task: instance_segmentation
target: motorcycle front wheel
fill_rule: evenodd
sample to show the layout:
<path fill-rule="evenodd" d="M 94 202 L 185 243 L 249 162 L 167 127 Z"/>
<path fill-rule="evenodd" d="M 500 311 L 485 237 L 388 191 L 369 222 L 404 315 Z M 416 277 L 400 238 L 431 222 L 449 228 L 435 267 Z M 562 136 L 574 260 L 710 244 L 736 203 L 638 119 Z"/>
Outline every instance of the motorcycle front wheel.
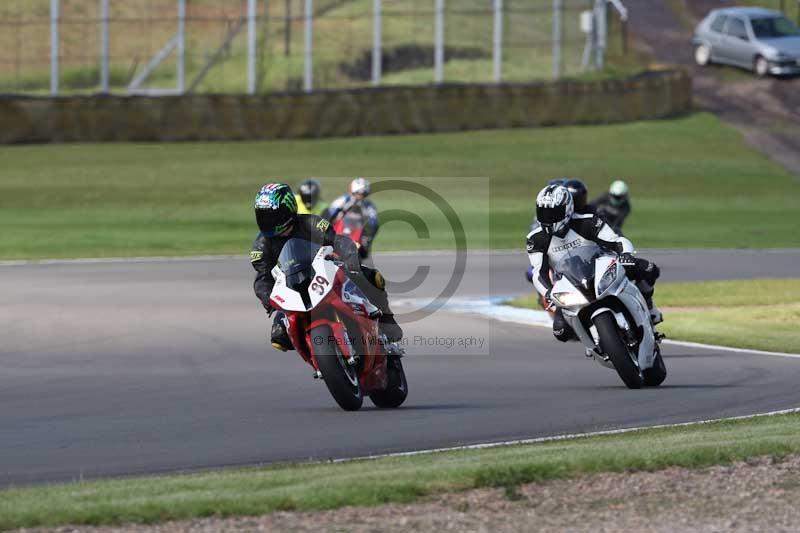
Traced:
<path fill-rule="evenodd" d="M 400 358 L 392 356 L 387 362 L 388 383 L 385 390 L 373 392 L 369 394 L 370 399 L 376 407 L 383 408 L 398 408 L 405 400 L 408 393 L 408 387 L 403 367 Z"/>
<path fill-rule="evenodd" d="M 613 315 L 609 312 L 603 312 L 594 319 L 600 342 L 600 346 L 604 353 L 609 356 L 616 371 L 627 387 L 631 389 L 640 389 L 643 385 L 643 379 L 639 367 L 634 361 L 629 349 L 622 338 Z"/>
<path fill-rule="evenodd" d="M 667 370 L 659 349 L 657 348 L 655 360 L 652 368 L 642 371 L 644 386 L 653 387 L 660 385 L 665 379 L 667 375 Z"/>
<path fill-rule="evenodd" d="M 341 408 L 348 411 L 355 411 L 360 409 L 363 403 L 363 395 L 358 380 L 358 368 L 354 365 L 349 365 L 345 360 L 336 342 L 332 340 L 334 336 L 329 326 L 319 326 L 311 330 L 312 348 L 324 381 L 330 393 Z"/>

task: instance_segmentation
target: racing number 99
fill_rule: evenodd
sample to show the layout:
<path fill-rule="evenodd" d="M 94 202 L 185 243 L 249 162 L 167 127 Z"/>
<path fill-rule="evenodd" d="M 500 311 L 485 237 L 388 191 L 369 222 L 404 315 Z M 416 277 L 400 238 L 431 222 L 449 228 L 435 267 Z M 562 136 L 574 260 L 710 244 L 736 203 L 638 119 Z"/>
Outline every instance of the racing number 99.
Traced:
<path fill-rule="evenodd" d="M 316 294 L 321 295 L 324 293 L 324 286 L 329 284 L 328 280 L 321 276 L 317 275 L 314 280 L 310 287 Z"/>

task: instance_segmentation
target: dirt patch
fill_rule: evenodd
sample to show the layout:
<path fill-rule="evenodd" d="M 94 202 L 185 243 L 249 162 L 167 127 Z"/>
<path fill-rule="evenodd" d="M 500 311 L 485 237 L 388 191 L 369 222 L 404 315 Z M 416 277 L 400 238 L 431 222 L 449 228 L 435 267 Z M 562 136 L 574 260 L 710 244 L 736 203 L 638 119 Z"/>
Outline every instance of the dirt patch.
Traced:
<path fill-rule="evenodd" d="M 694 100 L 697 107 L 714 113 L 741 131 L 747 144 L 765 154 L 800 179 L 800 78 L 771 78 L 759 79 L 743 71 L 738 71 L 732 67 L 697 67 L 693 62 L 691 40 L 694 25 L 712 8 L 729 7 L 732 3 L 719 0 L 628 0 L 624 3 L 630 9 L 633 32 L 637 40 L 643 42 L 657 60 L 664 63 L 681 65 L 692 72 L 694 79 Z"/>
<path fill-rule="evenodd" d="M 513 489 L 484 489 L 440 496 L 412 505 L 387 505 L 370 508 L 345 508 L 333 511 L 312 513 L 281 512 L 259 517 L 224 519 L 205 519 L 150 526 L 132 526 L 125 528 L 64 528 L 56 531 L 126 531 L 175 532 L 248 531 L 293 531 L 308 532 L 331 531 L 365 532 L 454 531 L 519 532 L 535 530 L 584 531 L 641 531 L 662 532 L 685 531 L 796 531 L 800 518 L 800 455 L 783 460 L 766 458 L 701 470 L 691 470 L 675 468 L 654 472 L 600 474 L 523 486 Z"/>
<path fill-rule="evenodd" d="M 381 69 L 383 73 L 387 74 L 423 68 L 432 68 L 434 64 L 434 47 L 414 44 L 405 44 L 383 49 L 381 55 Z M 339 70 L 351 79 L 363 81 L 371 80 L 372 73 L 372 50 L 365 50 L 357 59 L 350 63 L 346 62 L 339 63 Z M 444 58 L 445 62 L 455 59 L 483 59 L 491 56 L 485 49 L 474 47 L 460 47 L 446 46 L 444 50 Z"/>

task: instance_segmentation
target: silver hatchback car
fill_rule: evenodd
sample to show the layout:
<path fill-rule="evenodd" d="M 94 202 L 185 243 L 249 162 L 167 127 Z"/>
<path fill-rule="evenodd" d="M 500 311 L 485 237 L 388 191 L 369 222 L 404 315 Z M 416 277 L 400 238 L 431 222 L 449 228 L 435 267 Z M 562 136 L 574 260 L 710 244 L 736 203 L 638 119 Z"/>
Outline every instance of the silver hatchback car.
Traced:
<path fill-rule="evenodd" d="M 800 74 L 800 29 L 792 22 L 779 12 L 767 9 L 738 7 L 713 10 L 700 23 L 696 28 L 693 40 L 695 61 L 698 65 L 705 66 L 711 63 L 728 64 L 754 71 L 758 76 Z"/>

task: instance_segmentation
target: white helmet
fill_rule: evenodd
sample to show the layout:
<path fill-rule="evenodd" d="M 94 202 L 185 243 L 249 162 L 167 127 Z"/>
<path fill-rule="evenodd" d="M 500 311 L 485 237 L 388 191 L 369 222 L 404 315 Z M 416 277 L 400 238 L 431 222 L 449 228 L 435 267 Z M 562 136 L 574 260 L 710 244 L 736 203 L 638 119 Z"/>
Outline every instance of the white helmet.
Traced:
<path fill-rule="evenodd" d="M 350 183 L 349 188 L 349 194 L 361 194 L 366 197 L 370 194 L 370 183 L 367 179 L 363 178 L 356 178 Z"/>
<path fill-rule="evenodd" d="M 610 186 L 609 191 L 611 202 L 616 205 L 622 204 L 626 200 L 629 193 L 629 187 L 624 181 L 620 180 L 615 180 Z"/>
<path fill-rule="evenodd" d="M 540 191 L 537 196 L 536 203 L 537 207 L 536 214 L 537 219 L 546 232 L 554 234 L 560 234 L 565 231 L 574 212 L 574 204 L 572 196 L 567 188 L 559 184 L 549 185 Z"/>

